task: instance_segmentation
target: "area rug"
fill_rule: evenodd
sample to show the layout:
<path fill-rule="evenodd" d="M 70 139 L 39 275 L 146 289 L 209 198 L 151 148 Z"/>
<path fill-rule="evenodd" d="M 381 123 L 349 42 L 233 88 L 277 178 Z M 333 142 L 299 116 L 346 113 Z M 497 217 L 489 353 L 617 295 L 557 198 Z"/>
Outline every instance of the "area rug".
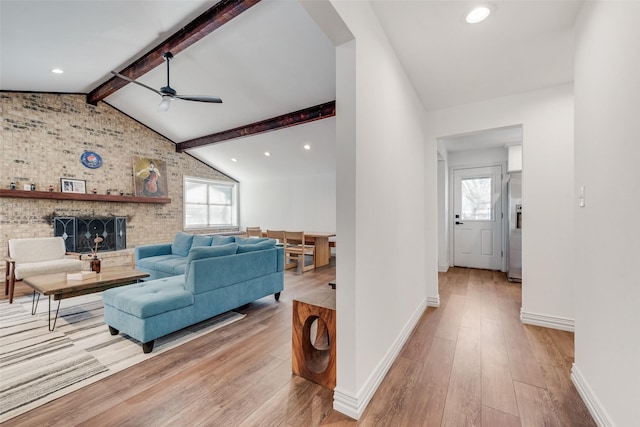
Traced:
<path fill-rule="evenodd" d="M 11 305 L 6 300 L 0 301 L 0 423 L 131 366 L 158 355 L 170 349 L 242 319 L 245 315 L 231 311 L 156 340 L 153 352 L 143 354 L 140 343 L 123 334 L 112 336 L 104 323 L 101 293 L 62 300 L 59 316 L 54 332 L 48 331 L 48 297 L 41 297 L 36 315 L 31 315 L 32 297 L 17 297 Z M 58 304 L 52 301 L 52 307 Z"/>

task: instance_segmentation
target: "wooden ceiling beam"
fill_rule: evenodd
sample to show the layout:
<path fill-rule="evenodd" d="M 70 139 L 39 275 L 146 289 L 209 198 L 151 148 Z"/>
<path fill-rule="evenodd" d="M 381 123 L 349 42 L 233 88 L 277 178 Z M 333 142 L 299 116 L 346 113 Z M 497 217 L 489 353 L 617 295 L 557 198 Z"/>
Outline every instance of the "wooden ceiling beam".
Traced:
<path fill-rule="evenodd" d="M 189 140 L 176 144 L 176 152 L 182 152 L 188 149 L 194 148 L 217 143 L 228 140 L 285 128 L 331 117 L 336 116 L 335 100 L 290 113 L 257 122 L 232 129 Z"/>
<path fill-rule="evenodd" d="M 221 0 L 209 9 L 131 64 L 118 72 L 135 80 L 165 62 L 162 53 L 171 52 L 175 55 L 203 38 L 259 2 L 261 0 Z M 128 84 L 129 82 L 114 76 L 90 92 L 87 96 L 87 103 L 94 105 Z"/>

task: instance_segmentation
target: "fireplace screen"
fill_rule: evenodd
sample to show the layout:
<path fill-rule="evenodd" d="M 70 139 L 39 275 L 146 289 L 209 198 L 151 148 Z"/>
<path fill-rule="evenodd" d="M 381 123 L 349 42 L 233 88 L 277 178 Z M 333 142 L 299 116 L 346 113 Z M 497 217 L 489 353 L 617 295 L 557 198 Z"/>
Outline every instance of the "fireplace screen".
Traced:
<path fill-rule="evenodd" d="M 65 241 L 66 250 L 71 252 L 86 253 L 90 253 L 95 244 L 94 239 L 98 236 L 103 238 L 102 242 L 98 244 L 98 252 L 121 250 L 126 248 L 126 217 L 101 217 L 93 218 L 71 217 L 54 217 L 54 236 L 61 236 Z"/>

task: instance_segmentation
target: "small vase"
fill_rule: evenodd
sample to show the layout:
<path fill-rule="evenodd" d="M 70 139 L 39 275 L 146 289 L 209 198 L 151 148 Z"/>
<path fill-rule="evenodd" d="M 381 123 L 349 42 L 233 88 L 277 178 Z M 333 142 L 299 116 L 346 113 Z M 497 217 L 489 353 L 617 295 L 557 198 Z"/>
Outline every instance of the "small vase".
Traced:
<path fill-rule="evenodd" d="M 101 260 L 96 257 L 95 257 L 90 261 L 91 271 L 95 271 L 96 273 L 100 273 L 101 267 Z"/>

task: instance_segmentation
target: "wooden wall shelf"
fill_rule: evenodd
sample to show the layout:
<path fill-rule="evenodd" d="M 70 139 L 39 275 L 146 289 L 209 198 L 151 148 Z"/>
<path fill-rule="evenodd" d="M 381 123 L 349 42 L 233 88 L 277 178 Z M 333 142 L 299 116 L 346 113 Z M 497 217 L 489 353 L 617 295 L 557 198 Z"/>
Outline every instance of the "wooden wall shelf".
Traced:
<path fill-rule="evenodd" d="M 166 204 L 171 203 L 171 198 L 142 197 L 111 195 L 88 194 L 39 191 L 30 191 L 18 190 L 0 189 L 0 197 L 39 199 L 64 200 L 110 202 L 131 203 L 143 203 Z"/>

